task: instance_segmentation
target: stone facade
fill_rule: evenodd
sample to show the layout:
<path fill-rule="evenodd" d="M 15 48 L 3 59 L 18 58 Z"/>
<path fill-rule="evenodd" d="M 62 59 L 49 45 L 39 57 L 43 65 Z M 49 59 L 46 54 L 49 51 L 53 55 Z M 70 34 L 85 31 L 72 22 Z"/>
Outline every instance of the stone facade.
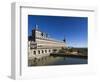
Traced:
<path fill-rule="evenodd" d="M 65 39 L 62 41 L 56 40 L 49 37 L 48 38 L 48 34 L 40 31 L 37 25 L 36 24 L 35 29 L 32 30 L 32 36 L 29 36 L 28 41 L 28 55 L 29 59 L 33 58 L 37 57 L 35 58 L 40 58 L 41 57 L 50 55 L 50 53 L 54 53 L 55 51 L 55 54 L 58 50 L 59 52 L 59 49 L 67 47 L 66 46 L 66 40 Z"/>

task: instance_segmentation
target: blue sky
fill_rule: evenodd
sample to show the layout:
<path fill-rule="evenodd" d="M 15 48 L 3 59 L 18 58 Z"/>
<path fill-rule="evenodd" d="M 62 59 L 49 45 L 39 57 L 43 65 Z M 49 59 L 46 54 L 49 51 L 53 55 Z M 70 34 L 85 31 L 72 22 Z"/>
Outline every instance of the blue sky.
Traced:
<path fill-rule="evenodd" d="M 38 25 L 40 30 L 43 32 L 45 32 L 49 34 L 51 38 L 54 38 L 59 40 L 63 40 L 65 36 L 66 40 L 66 44 L 71 47 L 87 47 L 88 39 L 88 18 L 86 17 L 71 17 L 67 16 L 69 17 L 59 16 L 48 16 L 32 15 L 28 15 L 28 35 L 31 35 L 31 31 L 34 27 L 35 28 L 36 23 Z"/>

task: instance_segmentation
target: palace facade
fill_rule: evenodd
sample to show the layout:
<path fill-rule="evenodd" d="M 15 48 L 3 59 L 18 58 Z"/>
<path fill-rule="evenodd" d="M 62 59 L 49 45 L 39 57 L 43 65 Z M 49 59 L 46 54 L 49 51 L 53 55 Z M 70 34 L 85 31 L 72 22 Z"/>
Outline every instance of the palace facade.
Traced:
<path fill-rule="evenodd" d="M 52 53 L 56 53 L 62 48 L 66 48 L 66 39 L 62 40 L 63 41 L 56 40 L 52 38 L 50 38 L 48 34 L 40 31 L 39 27 L 38 26 L 37 24 L 35 27 L 36 28 L 32 30 L 32 35 L 28 37 L 28 57 L 29 59 L 36 58 L 40 58 L 41 57 L 50 55 Z"/>

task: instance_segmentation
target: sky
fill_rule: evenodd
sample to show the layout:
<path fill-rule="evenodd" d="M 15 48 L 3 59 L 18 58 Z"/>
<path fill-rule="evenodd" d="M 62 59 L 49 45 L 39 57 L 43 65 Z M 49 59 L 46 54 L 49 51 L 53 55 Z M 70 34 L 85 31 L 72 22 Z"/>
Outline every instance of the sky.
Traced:
<path fill-rule="evenodd" d="M 65 36 L 66 40 L 66 45 L 70 47 L 89 47 L 87 46 L 88 44 L 88 18 L 86 17 L 74 17 L 64 16 L 66 17 L 62 16 L 50 16 L 34 15 L 28 15 L 28 36 L 29 36 L 33 33 L 31 32 L 35 27 L 35 25 L 38 25 L 40 30 L 43 32 L 44 32 L 48 33 L 50 38 L 53 38 L 59 40 L 63 40 Z"/>

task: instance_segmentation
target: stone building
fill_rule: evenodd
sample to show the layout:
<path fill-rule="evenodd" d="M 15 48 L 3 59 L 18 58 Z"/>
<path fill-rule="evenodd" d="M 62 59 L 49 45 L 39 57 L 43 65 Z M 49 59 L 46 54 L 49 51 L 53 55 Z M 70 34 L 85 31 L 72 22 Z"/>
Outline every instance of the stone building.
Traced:
<path fill-rule="evenodd" d="M 38 58 L 45 56 L 47 56 L 51 54 L 49 53 L 54 53 L 58 52 L 61 48 L 65 48 L 66 46 L 66 39 L 62 40 L 63 41 L 56 40 L 52 38 L 49 37 L 47 33 L 41 32 L 37 24 L 35 27 L 36 28 L 32 30 L 32 35 L 28 37 L 28 58 L 30 59 L 35 57 Z"/>

